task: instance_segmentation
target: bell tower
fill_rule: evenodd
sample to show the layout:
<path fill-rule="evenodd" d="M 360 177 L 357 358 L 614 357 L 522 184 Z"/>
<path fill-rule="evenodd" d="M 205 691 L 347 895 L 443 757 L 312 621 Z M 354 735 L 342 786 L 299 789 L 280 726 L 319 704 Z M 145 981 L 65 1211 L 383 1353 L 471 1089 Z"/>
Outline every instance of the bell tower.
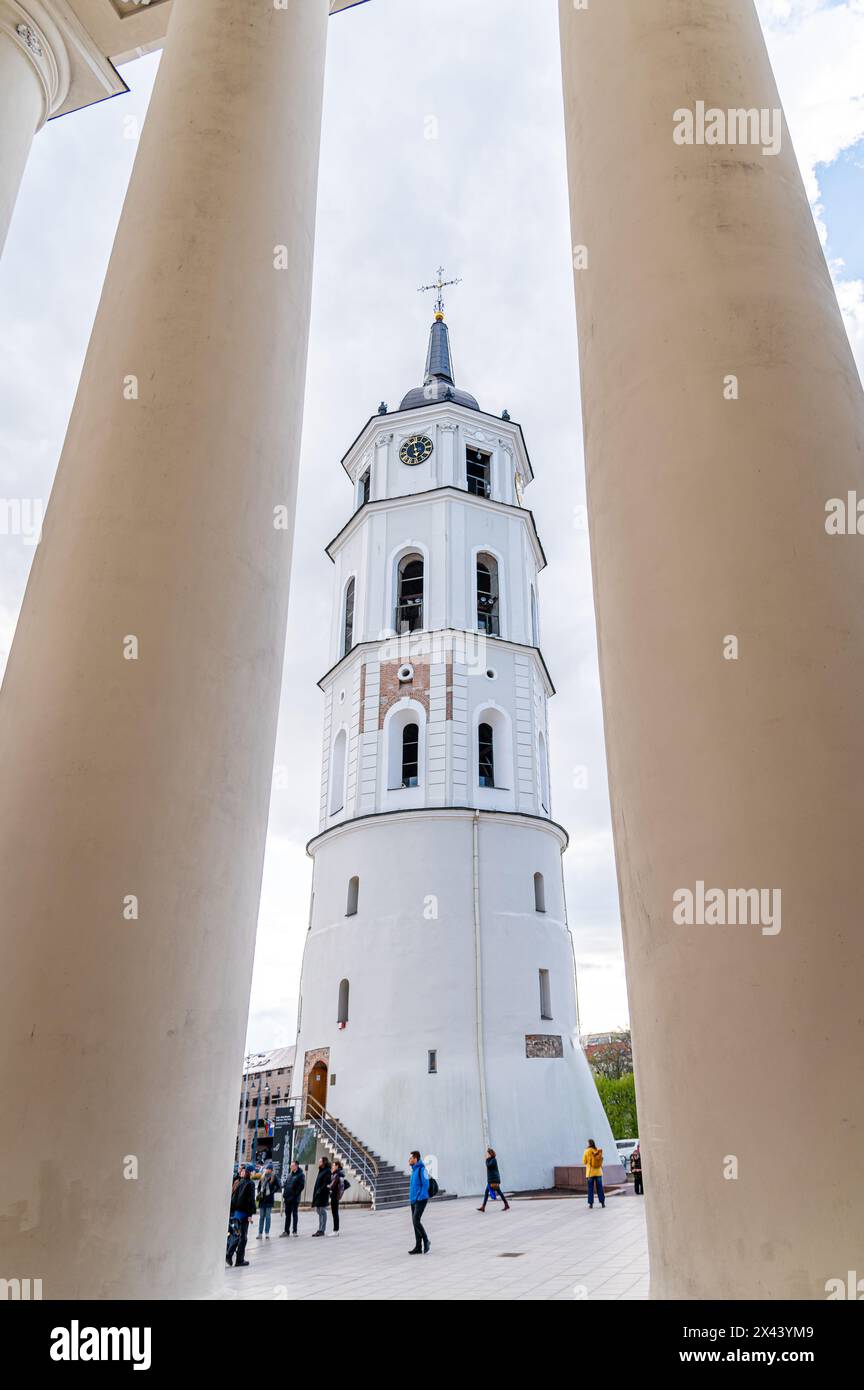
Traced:
<path fill-rule="evenodd" d="M 302 972 L 297 1071 L 328 1069 L 327 1109 L 369 1148 L 400 1168 L 412 1147 L 437 1156 L 441 1185 L 463 1195 L 483 1188 L 485 1147 L 499 1151 L 508 1188 L 551 1187 L 556 1167 L 576 1164 L 590 1135 L 615 1158 L 614 1142 L 579 1042 L 572 943 L 567 925 L 561 858 L 568 836 L 551 816 L 547 707 L 554 690 L 541 648 L 537 578 L 547 563 L 532 514 L 523 503 L 534 473 L 520 424 L 483 411 L 474 397 L 458 386 L 439 284 L 422 385 L 409 391 L 393 413 L 382 403 L 342 460 L 354 494 L 354 512 L 326 549 L 335 567 L 330 667 L 319 683 L 325 700 L 319 831 L 308 847 L 314 862 L 312 909 Z"/>

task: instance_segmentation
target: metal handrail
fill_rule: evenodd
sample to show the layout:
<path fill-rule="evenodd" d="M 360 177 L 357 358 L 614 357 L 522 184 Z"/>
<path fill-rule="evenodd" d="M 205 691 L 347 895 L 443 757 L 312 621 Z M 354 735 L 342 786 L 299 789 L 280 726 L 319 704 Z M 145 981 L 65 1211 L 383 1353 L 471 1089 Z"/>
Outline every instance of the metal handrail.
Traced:
<path fill-rule="evenodd" d="M 337 1118 L 329 1112 L 312 1096 L 307 1094 L 296 1107 L 316 1128 L 324 1139 L 328 1139 L 344 1160 L 351 1166 L 375 1197 L 379 1172 L 379 1166 L 373 1155 L 354 1139 Z"/>

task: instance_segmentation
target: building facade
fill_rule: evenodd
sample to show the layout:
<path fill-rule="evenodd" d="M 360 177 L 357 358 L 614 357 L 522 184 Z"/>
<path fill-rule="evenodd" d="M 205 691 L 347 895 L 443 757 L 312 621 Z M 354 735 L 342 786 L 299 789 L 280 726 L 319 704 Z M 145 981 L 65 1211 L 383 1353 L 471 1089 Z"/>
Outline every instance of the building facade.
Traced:
<path fill-rule="evenodd" d="M 239 1163 L 245 1159 L 252 1160 L 262 1151 L 269 1156 L 272 1148 L 272 1128 L 277 1109 L 290 1104 L 295 1051 L 293 1046 L 250 1055 L 245 1060 L 240 1092 L 235 1158 Z"/>
<path fill-rule="evenodd" d="M 555 1166 L 573 1161 L 591 1136 L 614 1155 L 614 1143 L 579 1041 L 572 942 L 567 925 L 561 858 L 568 836 L 551 816 L 547 705 L 554 690 L 540 647 L 538 576 L 546 561 L 532 515 L 522 498 L 534 474 L 519 424 L 483 413 L 474 397 L 456 386 L 447 326 L 440 306 L 430 333 L 424 385 L 368 422 L 342 461 L 354 491 L 355 511 L 327 549 L 335 568 L 330 668 L 321 681 L 325 708 L 319 832 L 308 847 L 314 860 L 312 908 L 302 978 L 295 1092 L 312 1096 L 376 1154 L 402 1168 L 412 1147 L 434 1156 L 442 1185 L 463 1195 L 483 1187 L 487 1144 L 500 1152 L 506 1184 L 519 1190 L 552 1187 Z"/>

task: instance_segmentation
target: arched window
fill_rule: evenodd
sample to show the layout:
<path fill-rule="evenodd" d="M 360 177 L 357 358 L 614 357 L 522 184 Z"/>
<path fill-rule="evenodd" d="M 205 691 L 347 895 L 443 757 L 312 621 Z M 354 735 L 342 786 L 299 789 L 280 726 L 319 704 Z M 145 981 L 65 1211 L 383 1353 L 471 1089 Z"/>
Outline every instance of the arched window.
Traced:
<path fill-rule="evenodd" d="M 542 730 L 539 735 L 538 746 L 538 755 L 540 778 L 541 808 L 549 813 L 549 782 L 548 763 L 545 737 Z"/>
<path fill-rule="evenodd" d="M 496 704 L 490 702 L 489 706 L 476 711 L 474 716 L 477 721 L 474 745 L 475 766 L 474 771 L 475 783 L 479 789 L 493 790 L 497 793 L 506 793 L 514 787 L 514 752 L 512 722 L 508 713 Z M 483 804 L 495 804 L 504 807 L 508 802 L 508 798 L 498 796 L 481 798 Z"/>
<path fill-rule="evenodd" d="M 541 913 L 545 913 L 546 909 L 545 898 L 545 888 L 544 877 L 542 873 L 536 872 L 534 875 L 534 887 L 535 911 Z"/>
<path fill-rule="evenodd" d="M 533 585 L 531 588 L 531 614 L 532 636 L 532 642 L 535 647 L 539 646 L 539 629 L 537 605 L 536 593 Z"/>
<path fill-rule="evenodd" d="M 358 910 L 359 892 L 359 876 L 354 876 L 349 879 L 346 910 L 346 916 L 356 915 Z"/>
<path fill-rule="evenodd" d="M 344 1028 L 348 1021 L 349 1015 L 349 981 L 344 979 L 340 982 L 338 996 L 338 1013 L 337 1022 L 340 1028 Z"/>
<path fill-rule="evenodd" d="M 420 555 L 411 554 L 403 557 L 399 562 L 397 584 L 396 615 L 395 625 L 397 633 L 411 632 L 423 628 L 424 561 Z"/>
<path fill-rule="evenodd" d="M 350 652 L 353 646 L 355 595 L 355 578 L 351 577 L 348 582 L 345 593 L 342 656 Z"/>
<path fill-rule="evenodd" d="M 477 602 L 477 628 L 493 636 L 500 636 L 499 590 L 498 563 L 491 554 L 481 553 L 477 555 L 476 576 Z"/>
<path fill-rule="evenodd" d="M 331 757 L 330 776 L 330 815 L 336 814 L 344 808 L 345 792 L 345 775 L 347 755 L 347 731 L 343 728 L 338 734 L 334 743 Z"/>
<path fill-rule="evenodd" d="M 426 713 L 420 703 L 410 700 L 403 700 L 392 707 L 386 718 L 384 727 L 386 790 L 390 792 L 401 793 L 409 789 L 418 789 L 423 785 L 424 777 Z M 401 805 L 406 798 L 398 797 L 398 801 Z M 410 803 L 414 799 L 410 794 L 407 799 Z"/>
<path fill-rule="evenodd" d="M 494 788 L 495 784 L 494 765 L 494 733 L 492 725 L 484 722 L 478 725 L 478 754 L 479 782 L 480 786 Z"/>
<path fill-rule="evenodd" d="M 402 731 L 402 758 L 401 781 L 402 787 L 416 787 L 419 783 L 419 727 L 417 723 L 406 723 Z"/>

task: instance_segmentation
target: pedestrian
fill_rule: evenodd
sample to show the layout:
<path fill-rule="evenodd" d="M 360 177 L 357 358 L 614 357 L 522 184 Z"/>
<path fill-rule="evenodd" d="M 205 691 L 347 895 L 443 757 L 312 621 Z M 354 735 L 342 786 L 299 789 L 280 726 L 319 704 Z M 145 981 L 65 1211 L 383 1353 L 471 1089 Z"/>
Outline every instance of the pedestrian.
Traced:
<path fill-rule="evenodd" d="M 255 1186 L 249 1175 L 247 1165 L 241 1164 L 232 1187 L 230 1210 L 231 1218 L 236 1222 L 239 1239 L 236 1248 L 236 1258 L 234 1262 L 237 1267 L 250 1264 L 245 1258 L 249 1221 L 255 1214 Z M 230 1255 L 225 1257 L 228 1264 L 232 1263 Z"/>
<path fill-rule="evenodd" d="M 631 1171 L 634 1177 L 634 1195 L 644 1195 L 641 1154 L 640 1146 L 637 1144 L 630 1161 Z"/>
<path fill-rule="evenodd" d="M 477 1211 L 485 1212 L 486 1204 L 490 1197 L 494 1201 L 500 1196 L 505 1212 L 511 1209 L 502 1188 L 499 1168 L 495 1150 L 490 1147 L 486 1152 L 486 1184 L 482 1206 Z"/>
<path fill-rule="evenodd" d="M 261 1240 L 263 1235 L 269 1240 L 273 1206 L 276 1192 L 280 1190 L 279 1180 L 275 1177 L 272 1162 L 267 1162 L 265 1169 L 258 1182 L 257 1191 L 259 1210 L 259 1229 L 256 1239 Z"/>
<path fill-rule="evenodd" d="M 583 1156 L 583 1163 L 586 1169 L 589 1208 L 593 1209 L 595 1189 L 599 1199 L 600 1207 L 605 1209 L 605 1198 L 602 1175 L 603 1163 L 603 1150 L 597 1148 L 593 1138 L 589 1138 L 587 1148 Z"/>
<path fill-rule="evenodd" d="M 305 1174 L 299 1167 L 296 1161 L 292 1161 L 283 1185 L 283 1202 L 285 1221 L 285 1227 L 281 1235 L 290 1236 L 289 1225 L 293 1225 L 293 1236 L 298 1236 L 298 1215 L 300 1199 L 305 1186 Z"/>
<path fill-rule="evenodd" d="M 329 1190 L 330 1194 L 330 1206 L 333 1222 L 333 1235 L 338 1235 L 340 1227 L 339 1212 L 339 1205 L 345 1190 L 348 1185 L 341 1162 L 337 1158 L 334 1162 Z"/>
<path fill-rule="evenodd" d="M 312 1199 L 312 1205 L 318 1212 L 319 1229 L 313 1233 L 313 1238 L 326 1235 L 327 1211 L 330 1199 L 331 1169 L 329 1159 L 321 1157 L 318 1164 L 318 1169 Z"/>
<path fill-rule="evenodd" d="M 409 1154 L 409 1165 L 411 1169 L 409 1195 L 415 1239 L 415 1244 L 408 1254 L 428 1253 L 431 1244 L 422 1223 L 422 1217 L 429 1199 L 430 1192 L 429 1177 L 419 1151 L 415 1150 Z"/>

